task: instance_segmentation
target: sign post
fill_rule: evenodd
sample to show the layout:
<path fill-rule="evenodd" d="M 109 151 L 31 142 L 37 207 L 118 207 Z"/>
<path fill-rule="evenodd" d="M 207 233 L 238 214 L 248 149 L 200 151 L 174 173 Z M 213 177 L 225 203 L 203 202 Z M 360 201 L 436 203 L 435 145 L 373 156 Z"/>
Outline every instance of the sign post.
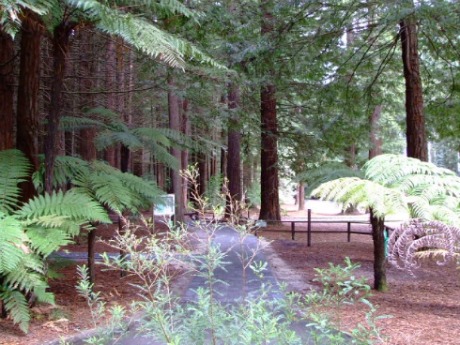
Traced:
<path fill-rule="evenodd" d="M 168 216 L 172 218 L 174 217 L 175 213 L 175 195 L 173 194 L 168 194 L 160 197 L 162 200 L 158 203 L 154 205 L 153 212 L 153 217 L 155 217 L 155 215 L 160 216 Z"/>

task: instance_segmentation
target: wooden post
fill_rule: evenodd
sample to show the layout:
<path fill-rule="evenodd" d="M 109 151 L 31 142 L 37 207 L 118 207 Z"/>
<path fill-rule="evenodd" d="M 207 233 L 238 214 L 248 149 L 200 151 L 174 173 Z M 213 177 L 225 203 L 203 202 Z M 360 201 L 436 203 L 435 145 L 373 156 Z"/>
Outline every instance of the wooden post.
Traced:
<path fill-rule="evenodd" d="M 295 240 L 295 222 L 293 221 L 291 221 L 291 236 L 292 240 Z"/>
<path fill-rule="evenodd" d="M 310 247 L 311 245 L 311 209 L 308 209 L 307 213 L 308 217 L 307 235 L 307 246 Z"/>
<path fill-rule="evenodd" d="M 349 243 L 351 240 L 351 222 L 347 222 L 347 239 Z"/>

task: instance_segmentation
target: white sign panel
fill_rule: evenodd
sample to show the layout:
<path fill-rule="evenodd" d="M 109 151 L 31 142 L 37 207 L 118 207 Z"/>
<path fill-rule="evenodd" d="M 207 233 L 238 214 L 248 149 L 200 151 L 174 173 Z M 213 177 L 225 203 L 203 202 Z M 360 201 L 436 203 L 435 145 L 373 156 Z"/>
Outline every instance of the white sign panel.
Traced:
<path fill-rule="evenodd" d="M 161 197 L 163 199 L 161 203 L 154 205 L 153 215 L 156 216 L 173 216 L 175 213 L 175 195 L 173 194 L 169 194 Z"/>

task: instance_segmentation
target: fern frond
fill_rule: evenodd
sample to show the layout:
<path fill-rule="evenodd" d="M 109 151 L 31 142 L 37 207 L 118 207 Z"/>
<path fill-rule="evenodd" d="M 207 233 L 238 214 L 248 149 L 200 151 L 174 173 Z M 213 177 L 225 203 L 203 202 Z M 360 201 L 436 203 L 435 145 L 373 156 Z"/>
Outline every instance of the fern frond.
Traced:
<path fill-rule="evenodd" d="M 319 167 L 297 174 L 297 179 L 307 183 L 308 187 L 307 193 L 309 194 L 317 187 L 323 183 L 334 180 L 339 178 L 348 177 L 363 177 L 362 172 L 358 170 L 352 169 L 344 164 L 337 162 L 330 162 Z"/>
<path fill-rule="evenodd" d="M 62 116 L 60 122 L 60 129 L 65 131 L 78 130 L 90 128 L 94 128 L 103 129 L 107 128 L 107 125 L 103 122 L 96 119 L 85 117 Z"/>
<path fill-rule="evenodd" d="M 25 244 L 28 239 L 23 230 L 22 224 L 14 217 L 3 214 L 0 211 L 0 274 L 13 271 L 18 265 L 26 254 L 25 249 L 26 249 Z"/>
<path fill-rule="evenodd" d="M 196 22 L 199 18 L 199 14 L 187 8 L 184 4 L 179 1 L 175 0 L 162 0 L 158 1 L 142 0 L 123 0 L 118 2 L 118 4 L 124 4 L 135 7 L 141 11 L 151 10 L 155 13 L 161 13 L 168 17 L 174 15 L 180 15 L 193 20 Z"/>
<path fill-rule="evenodd" d="M 410 272 L 414 269 L 419 267 L 420 263 L 418 259 L 421 251 L 425 252 L 422 256 L 426 256 L 430 253 L 443 254 L 438 264 L 442 265 L 458 256 L 460 252 L 460 228 L 435 221 L 426 222 L 416 219 L 407 224 L 403 224 L 392 232 L 389 241 L 389 262 L 401 269 L 405 269 Z"/>
<path fill-rule="evenodd" d="M 30 172 L 31 166 L 28 160 L 22 152 L 18 150 L 4 150 L 0 152 L 0 211 L 9 212 L 13 212 L 13 211 L 17 205 L 20 194 L 20 189 L 18 186 L 19 182 L 25 181 Z"/>
<path fill-rule="evenodd" d="M 60 191 L 38 196 L 30 200 L 16 213 L 19 219 L 23 220 L 30 224 L 37 222 L 44 216 L 50 216 L 55 215 L 61 217 L 66 217 L 78 223 L 91 222 L 95 222 L 110 223 L 110 220 L 105 210 L 96 202 L 87 196 L 71 190 L 65 193 Z"/>
<path fill-rule="evenodd" d="M 80 229 L 78 226 L 72 232 L 67 228 L 62 229 L 58 228 L 32 226 L 27 228 L 27 234 L 30 240 L 30 248 L 40 255 L 45 258 L 53 252 L 57 250 L 61 247 L 71 242 L 71 236 L 78 234 Z"/>
<path fill-rule="evenodd" d="M 120 177 L 125 186 L 135 193 L 143 197 L 150 205 L 146 206 L 151 206 L 151 204 L 159 202 L 161 200 L 163 200 L 159 197 L 165 194 L 161 189 L 159 189 L 154 181 L 148 181 L 136 176 L 132 174 L 124 173 Z"/>
<path fill-rule="evenodd" d="M 142 142 L 131 132 L 127 129 L 126 131 L 115 132 L 111 130 L 104 131 L 98 134 L 95 140 L 95 144 L 98 150 L 101 150 L 112 146 L 119 143 L 123 144 L 131 150 L 141 149 L 143 146 Z"/>
<path fill-rule="evenodd" d="M 20 292 L 16 290 L 6 290 L 2 291 L 0 288 L 0 299 L 3 301 L 5 309 L 9 312 L 14 323 L 18 325 L 21 330 L 27 334 L 30 320 L 30 313 L 29 308 L 26 297 Z"/>
<path fill-rule="evenodd" d="M 404 201 L 404 195 L 395 190 L 391 190 L 379 184 L 372 181 L 361 179 L 357 177 L 346 177 L 330 181 L 322 184 L 312 192 L 312 195 L 318 195 L 322 200 L 335 201 L 341 203 L 344 210 L 350 206 L 361 207 L 368 209 L 371 208 L 376 216 L 381 217 L 389 213 L 406 209 L 406 205 Z"/>
<path fill-rule="evenodd" d="M 148 55 L 161 60 L 174 67 L 184 67 L 183 54 L 172 45 L 170 41 L 174 41 L 171 36 L 146 21 L 131 14 L 119 11 L 106 6 L 98 1 L 90 0 L 67 0 L 68 3 L 83 11 L 90 20 L 95 23 L 100 30 L 109 34 L 119 36 L 125 41 Z"/>
<path fill-rule="evenodd" d="M 170 153 L 165 147 L 154 142 L 150 142 L 152 143 L 146 143 L 145 147 L 147 148 L 154 157 L 156 161 L 163 163 L 166 166 L 174 170 L 178 171 L 180 168 L 180 164 L 178 160 L 173 156 Z"/>
<path fill-rule="evenodd" d="M 16 289 L 27 293 L 34 291 L 35 288 L 47 288 L 48 286 L 44 278 L 45 270 L 42 258 L 32 254 L 24 256 L 22 263 L 13 271 L 3 276 L 3 284 L 8 287 L 12 289 Z"/>

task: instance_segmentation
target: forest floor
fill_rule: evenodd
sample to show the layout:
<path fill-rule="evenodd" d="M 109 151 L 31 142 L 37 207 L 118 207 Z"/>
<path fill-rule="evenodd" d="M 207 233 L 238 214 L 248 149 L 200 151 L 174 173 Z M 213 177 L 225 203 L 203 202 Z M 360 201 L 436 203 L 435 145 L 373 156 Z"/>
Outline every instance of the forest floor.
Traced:
<path fill-rule="evenodd" d="M 377 322 L 377 326 L 381 328 L 386 344 L 405 345 L 418 344 L 460 344 L 460 271 L 453 266 L 438 266 L 433 263 L 426 263 L 416 273 L 415 277 L 389 266 L 388 271 L 389 291 L 384 293 L 374 292 L 370 300 L 377 308 L 377 315 L 392 315 Z M 269 243 L 264 250 L 274 272 L 279 280 L 287 283 L 288 289 L 306 293 L 316 284 L 314 267 L 327 268 L 329 262 L 340 265 L 346 256 L 361 265 L 356 275 L 366 277 L 371 285 L 373 274 L 373 249 L 371 235 L 352 235 L 351 242 L 347 242 L 347 237 L 345 233 L 336 234 L 324 233 L 328 231 L 345 230 L 345 224 L 314 224 L 314 230 L 320 230 L 325 232 L 312 234 L 312 245 L 308 248 L 305 234 L 296 234 L 296 240 L 292 242 L 288 226 L 273 228 L 262 232 L 261 236 Z M 24 335 L 8 320 L 0 320 L 0 345 L 40 345 L 63 336 L 75 334 L 92 327 L 91 315 L 84 299 L 77 294 L 75 287 L 78 279 L 74 262 L 60 261 L 60 267 L 56 267 L 61 277 L 50 281 L 51 289 L 55 294 L 57 307 L 38 306 L 33 308 L 33 318 L 28 335 Z M 120 273 L 115 271 L 105 271 L 98 265 L 95 286 L 109 306 L 117 304 L 128 305 L 131 300 L 138 298 L 136 289 L 127 283 L 133 283 L 132 277 L 120 277 Z M 346 305 L 339 312 L 343 330 L 355 328 L 357 322 L 364 322 L 365 305 L 352 306 Z M 283 219 L 306 217 L 306 211 L 295 211 L 295 205 L 285 205 Z M 98 236 L 103 240 L 108 240 L 116 229 L 115 225 L 98 229 Z M 86 251 L 86 243 L 82 242 L 68 247 L 69 251 Z M 353 224 L 353 230 L 368 231 L 370 226 Z M 98 251 L 107 250 L 107 246 L 101 242 L 97 247 Z M 182 281 L 177 280 L 177 285 L 186 284 Z"/>

